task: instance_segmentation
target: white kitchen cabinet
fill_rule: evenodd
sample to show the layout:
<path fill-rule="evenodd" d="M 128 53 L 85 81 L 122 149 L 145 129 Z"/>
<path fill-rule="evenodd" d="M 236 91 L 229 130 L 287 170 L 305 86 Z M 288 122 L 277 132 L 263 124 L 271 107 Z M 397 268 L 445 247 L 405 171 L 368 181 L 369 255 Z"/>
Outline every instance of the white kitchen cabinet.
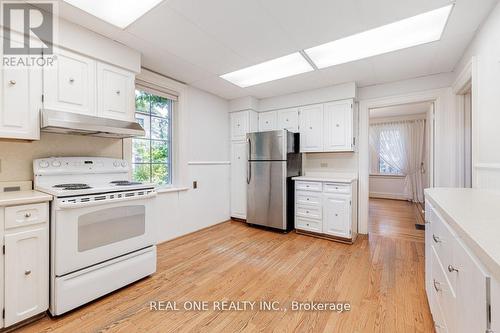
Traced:
<path fill-rule="evenodd" d="M 437 332 L 487 332 L 489 325 L 494 326 L 498 321 L 499 310 L 498 305 L 499 290 L 495 288 L 498 282 L 492 279 L 490 275 L 481 263 L 456 234 L 447 222 L 427 198 L 425 211 L 426 217 L 425 267 L 426 291 Z M 493 318 L 496 312 L 497 317 Z"/>
<path fill-rule="evenodd" d="M 39 112 L 42 105 L 42 72 L 40 68 L 36 67 L 27 67 L 17 66 L 15 67 L 3 66 L 0 74 L 1 78 L 0 105 L 0 138 L 35 140 L 40 139 Z M 10 42 L 22 48 L 22 43 L 17 43 L 14 41 Z"/>
<path fill-rule="evenodd" d="M 48 253 L 48 228 L 46 224 L 38 227 L 27 230 L 8 233 L 5 236 L 5 318 L 5 326 L 9 326 L 40 313 L 44 312 L 48 307 L 48 280 L 49 272 L 48 268 L 49 264 Z"/>
<path fill-rule="evenodd" d="M 245 140 L 231 143 L 231 217 L 246 219 L 246 213 L 247 181 L 247 144 Z"/>
<path fill-rule="evenodd" d="M 135 108 L 134 104 L 135 96 L 135 77 L 134 73 L 103 63 L 97 63 L 97 94 L 98 108 L 97 115 L 101 117 L 124 120 L 133 121 L 135 116 Z"/>
<path fill-rule="evenodd" d="M 301 152 L 333 152 L 354 151 L 356 122 L 354 104 L 352 99 L 338 101 L 322 104 L 310 105 L 299 109 L 299 131 L 301 135 Z"/>
<path fill-rule="evenodd" d="M 44 108 L 71 112 L 88 115 L 97 115 L 96 108 L 96 92 L 97 88 L 96 81 L 96 60 L 62 49 L 56 49 L 55 51 L 57 58 L 53 66 L 44 68 Z"/>
<path fill-rule="evenodd" d="M 246 140 L 246 134 L 252 132 L 258 132 L 258 116 L 256 112 L 251 110 L 247 110 L 243 111 L 234 112 L 230 113 L 230 122 L 231 140 L 234 141 L 242 140 Z"/>
<path fill-rule="evenodd" d="M 270 112 L 265 112 L 259 113 L 259 118 L 258 116 L 259 122 L 259 130 L 260 132 L 265 131 L 270 131 L 278 129 L 277 126 L 277 112 L 275 111 L 268 111 Z"/>
<path fill-rule="evenodd" d="M 313 235 L 318 235 L 349 243 L 353 243 L 357 236 L 357 181 L 355 180 L 345 182 L 321 181 L 307 179 L 303 176 L 295 180 L 295 227 L 298 233 L 310 233 Z"/>
<path fill-rule="evenodd" d="M 23 205 L 0 207 L 0 240 L 3 250 L 3 254 L 0 258 L 0 304 L 4 310 L 4 317 L 0 322 L 0 327 L 9 327 L 31 317 L 43 313 L 48 309 L 49 297 L 49 227 L 48 214 L 49 206 L 48 201 Z"/>
<path fill-rule="evenodd" d="M 277 113 L 278 114 L 277 119 L 277 129 L 285 129 L 291 132 L 295 133 L 299 131 L 299 121 L 298 108 L 290 108 L 288 109 L 278 110 Z"/>
<path fill-rule="evenodd" d="M 351 101 L 342 101 L 338 102 L 333 102 L 324 104 L 324 132 L 323 151 L 350 151 L 353 147 L 353 105 Z"/>
<path fill-rule="evenodd" d="M 325 194 L 323 204 L 324 215 L 323 232 L 325 234 L 345 238 L 350 238 L 351 229 L 350 206 L 350 197 L 343 195 L 339 195 Z"/>
<path fill-rule="evenodd" d="M 299 109 L 300 145 L 300 152 L 318 152 L 323 151 L 323 104 L 317 104 L 315 105 L 307 106 Z"/>

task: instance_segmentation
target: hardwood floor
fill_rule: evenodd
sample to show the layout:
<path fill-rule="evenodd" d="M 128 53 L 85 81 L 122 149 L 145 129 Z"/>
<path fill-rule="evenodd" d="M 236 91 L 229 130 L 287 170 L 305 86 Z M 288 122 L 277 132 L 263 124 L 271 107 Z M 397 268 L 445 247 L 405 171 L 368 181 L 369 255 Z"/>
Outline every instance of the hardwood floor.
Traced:
<path fill-rule="evenodd" d="M 404 208 L 385 207 L 384 203 L 376 201 L 371 203 L 373 218 L 369 226 L 374 230 L 369 237 L 361 236 L 353 246 L 292 233 L 284 234 L 253 228 L 239 222 L 227 222 L 158 246 L 158 271 L 154 275 L 56 319 L 46 317 L 20 330 L 24 332 L 283 332 L 434 332 L 424 289 L 424 247 L 422 241 L 403 227 L 402 221 L 397 228 L 388 228 L 385 223 L 393 213 L 392 220 L 407 219 Z M 182 308 L 182 302 L 192 300 L 205 301 L 258 301 L 262 300 L 279 301 L 282 307 L 288 307 L 291 301 L 329 301 L 349 302 L 352 309 L 343 313 L 308 311 L 222 311 L 150 311 L 150 301 L 170 301 Z M 393 230 L 395 235 L 387 235 Z"/>

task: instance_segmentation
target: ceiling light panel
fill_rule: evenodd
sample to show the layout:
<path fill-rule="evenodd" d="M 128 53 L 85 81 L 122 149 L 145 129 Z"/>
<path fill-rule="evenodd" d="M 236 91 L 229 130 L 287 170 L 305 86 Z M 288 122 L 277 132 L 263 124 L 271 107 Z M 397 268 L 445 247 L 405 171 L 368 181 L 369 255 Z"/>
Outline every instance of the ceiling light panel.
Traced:
<path fill-rule="evenodd" d="M 68 3 L 101 19 L 120 28 L 124 29 L 162 1 L 163 0 L 84 0 L 64 0 L 64 2 Z"/>
<path fill-rule="evenodd" d="M 301 54 L 297 52 L 283 57 L 278 58 L 252 66 L 226 74 L 220 76 L 220 77 L 237 85 L 243 88 L 295 75 L 311 71 L 314 69 Z"/>
<path fill-rule="evenodd" d="M 438 9 L 421 14 L 386 25 L 337 40 L 311 48 L 305 50 L 305 52 L 318 68 L 322 68 L 345 63 L 382 54 L 439 40 L 441 37 L 453 5 L 449 5 Z"/>

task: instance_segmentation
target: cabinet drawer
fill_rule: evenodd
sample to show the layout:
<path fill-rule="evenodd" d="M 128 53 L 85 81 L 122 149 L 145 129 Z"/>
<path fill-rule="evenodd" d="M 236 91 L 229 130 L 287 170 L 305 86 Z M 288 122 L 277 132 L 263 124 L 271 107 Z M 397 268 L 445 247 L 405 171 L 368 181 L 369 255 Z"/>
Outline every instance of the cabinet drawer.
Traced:
<path fill-rule="evenodd" d="M 312 182 L 296 181 L 296 190 L 300 190 L 311 191 L 321 192 L 322 190 L 322 183 L 320 182 Z"/>
<path fill-rule="evenodd" d="M 448 268 L 451 264 L 450 268 L 454 266 L 454 261 L 453 250 L 459 245 L 454 235 L 441 217 L 434 211 L 431 216 L 432 218 L 430 230 L 431 232 L 430 239 L 431 243 L 434 248 L 438 258 L 453 289 L 455 293 L 456 277 L 456 273 L 451 268 L 451 272 Z"/>
<path fill-rule="evenodd" d="M 456 298 L 448 281 L 439 260 L 437 258 L 437 254 L 435 250 L 431 250 L 431 257 L 432 272 L 431 283 L 431 289 L 435 300 L 437 304 L 435 308 L 437 313 L 433 313 L 437 332 L 448 332 L 448 329 L 452 329 L 447 325 L 455 323 L 456 319 L 454 316 L 455 310 Z"/>
<path fill-rule="evenodd" d="M 5 227 L 6 229 L 19 227 L 41 223 L 44 223 L 48 221 L 48 203 L 40 203 L 38 204 L 33 204 L 17 206 L 7 207 L 5 209 Z"/>
<path fill-rule="evenodd" d="M 301 230 L 309 231 L 319 233 L 323 232 L 322 231 L 322 222 L 320 221 L 311 220 L 306 218 L 296 217 L 295 222 L 295 228 Z"/>
<path fill-rule="evenodd" d="M 350 194 L 351 190 L 351 186 L 346 184 L 332 183 L 325 183 L 323 188 L 324 192 L 332 193 L 349 194 Z"/>
<path fill-rule="evenodd" d="M 297 191 L 299 192 L 296 192 L 296 204 L 301 205 L 310 205 L 317 206 L 321 205 L 321 194 L 317 192 L 316 192 Z"/>
<path fill-rule="evenodd" d="M 301 205 L 297 205 L 296 208 L 296 216 L 308 218 L 312 219 L 316 219 L 320 220 L 322 217 L 322 210 L 321 206 L 313 206 Z"/>

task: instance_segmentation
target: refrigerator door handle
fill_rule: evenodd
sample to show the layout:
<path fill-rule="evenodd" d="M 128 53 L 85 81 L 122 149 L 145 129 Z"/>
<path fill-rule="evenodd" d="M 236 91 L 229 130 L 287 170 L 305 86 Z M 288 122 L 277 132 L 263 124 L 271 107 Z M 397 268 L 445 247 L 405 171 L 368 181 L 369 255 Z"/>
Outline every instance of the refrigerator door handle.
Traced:
<path fill-rule="evenodd" d="M 250 138 L 247 138 L 248 150 L 248 154 L 247 159 L 248 163 L 247 172 L 247 184 L 250 184 L 251 178 L 251 172 L 252 174 L 250 158 L 251 156 L 251 142 Z"/>

